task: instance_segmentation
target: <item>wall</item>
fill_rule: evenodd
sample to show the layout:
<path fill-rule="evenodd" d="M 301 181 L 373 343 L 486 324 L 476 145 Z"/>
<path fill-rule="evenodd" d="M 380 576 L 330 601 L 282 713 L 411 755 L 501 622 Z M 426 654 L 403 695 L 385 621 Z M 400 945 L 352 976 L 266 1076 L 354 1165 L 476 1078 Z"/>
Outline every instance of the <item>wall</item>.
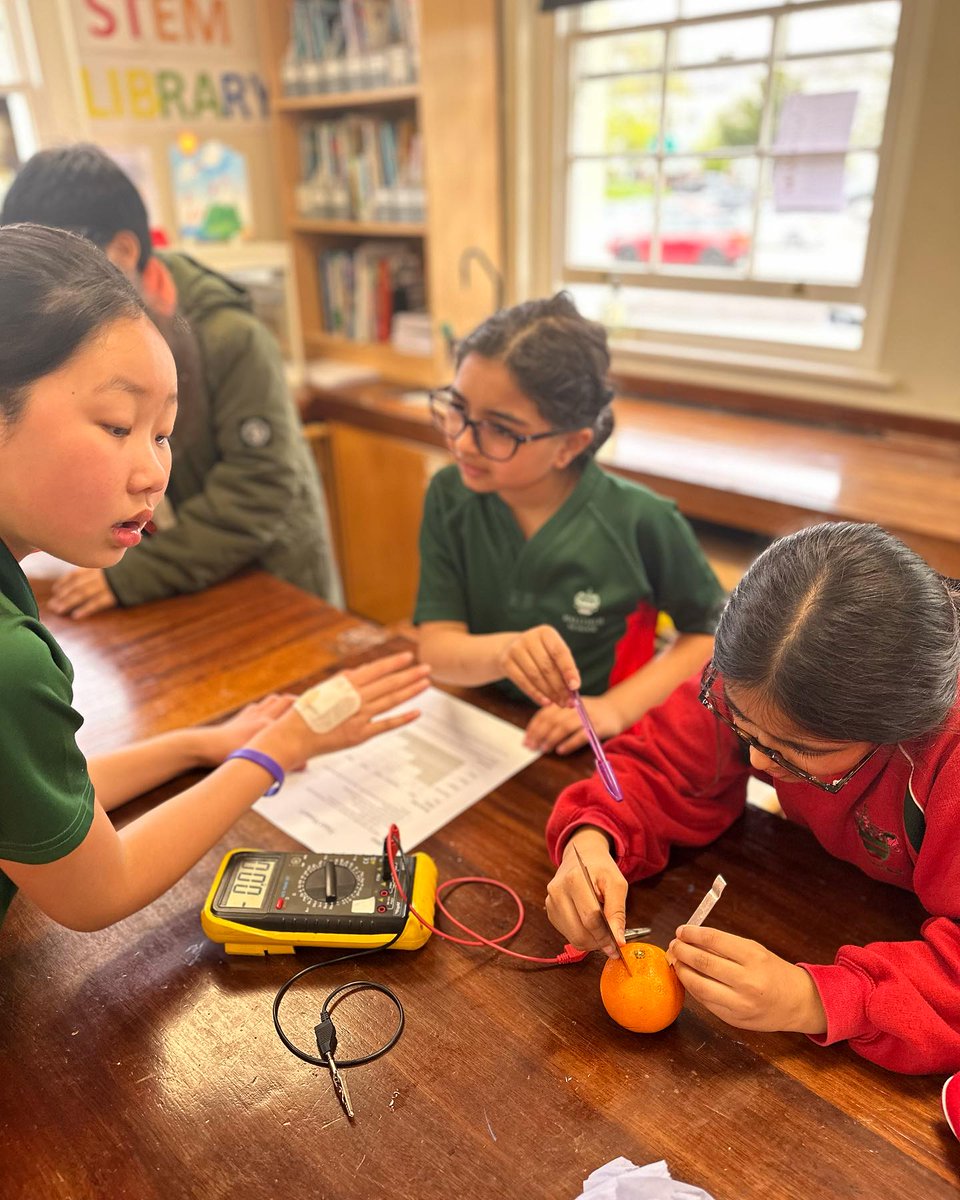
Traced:
<path fill-rule="evenodd" d="M 88 139 L 113 149 L 146 155 L 151 167 L 157 211 L 150 218 L 175 236 L 174 204 L 168 157 L 170 145 L 184 135 L 203 141 L 215 137 L 246 156 L 253 238 L 270 239 L 280 235 L 279 200 L 266 110 L 257 81 L 265 76 L 253 0 L 42 0 L 29 6 L 46 94 L 36 115 L 40 145 L 50 146 Z M 158 72 L 164 71 L 171 95 L 158 97 Z M 197 79 L 205 73 L 211 85 L 197 90 Z M 224 75 L 236 77 L 227 85 L 233 92 L 223 92 Z M 178 78 L 185 82 L 179 98 L 175 96 Z"/>
<path fill-rule="evenodd" d="M 939 0 L 931 34 L 927 71 L 914 85 L 920 87 L 920 110 L 899 244 L 896 249 L 891 301 L 881 352 L 881 366 L 899 381 L 891 398 L 901 408 L 960 420 L 960 169 L 960 4 L 953 0 Z"/>

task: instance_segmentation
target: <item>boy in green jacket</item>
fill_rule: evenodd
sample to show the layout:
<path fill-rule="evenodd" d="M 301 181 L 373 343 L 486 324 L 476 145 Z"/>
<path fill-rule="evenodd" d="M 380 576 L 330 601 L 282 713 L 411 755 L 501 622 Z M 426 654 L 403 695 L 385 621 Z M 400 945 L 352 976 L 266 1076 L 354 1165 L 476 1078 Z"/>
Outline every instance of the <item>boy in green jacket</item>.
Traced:
<path fill-rule="evenodd" d="M 153 253 L 145 207 L 133 183 L 105 152 L 90 144 L 38 152 L 23 168 L 6 195 L 0 223 L 32 222 L 76 231 L 94 241 L 138 287 L 175 357 L 181 409 L 173 439 L 173 467 L 167 492 L 168 508 L 155 533 L 111 568 L 75 570 L 56 582 L 50 608 L 79 618 L 118 604 L 127 606 L 208 587 L 247 567 L 260 568 L 339 605 L 343 600 L 322 487 L 286 384 L 282 360 L 273 337 L 253 315 L 246 291 L 182 253 Z"/>

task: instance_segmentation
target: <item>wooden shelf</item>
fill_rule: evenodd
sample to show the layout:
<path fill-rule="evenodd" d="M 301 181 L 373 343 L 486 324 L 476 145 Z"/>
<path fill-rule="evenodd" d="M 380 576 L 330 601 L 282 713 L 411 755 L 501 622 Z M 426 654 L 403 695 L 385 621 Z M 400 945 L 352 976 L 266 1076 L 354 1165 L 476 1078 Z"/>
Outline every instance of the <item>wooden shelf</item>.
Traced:
<path fill-rule="evenodd" d="M 324 333 L 318 254 L 324 250 L 353 249 L 364 239 L 405 239 L 423 256 L 425 303 L 436 330 L 443 323 L 461 337 L 491 313 L 493 298 L 487 274 L 476 270 L 465 282 L 459 265 L 479 250 L 502 275 L 504 265 L 501 160 L 502 100 L 499 85 L 500 6 L 497 0 L 415 0 L 419 13 L 419 79 L 414 83 L 284 96 L 281 66 L 288 51 L 294 0 L 256 0 L 267 78 L 272 96 L 272 121 L 277 170 L 307 353 L 363 363 L 404 387 L 437 385 L 448 378 L 449 364 L 440 338 L 435 337 L 431 356 L 400 355 L 389 345 L 351 341 Z M 426 217 L 419 221 L 353 221 L 301 216 L 295 212 L 296 188 L 301 175 L 303 123 L 352 113 L 363 116 L 414 117 L 423 157 Z"/>
<path fill-rule="evenodd" d="M 306 330 L 304 339 L 308 357 L 314 356 L 362 363 L 386 378 L 406 385 L 423 387 L 436 386 L 438 382 L 436 365 L 432 357 L 400 353 L 389 343 L 380 343 L 357 341 L 318 330 Z"/>
<path fill-rule="evenodd" d="M 274 100 L 273 107 L 277 113 L 305 113 L 391 104 L 420 99 L 420 88 L 417 83 L 384 88 L 362 89 L 332 93 L 320 93 L 304 96 L 281 96 Z"/>
<path fill-rule="evenodd" d="M 421 238 L 427 235 L 427 226 L 421 222 L 383 222 L 297 217 L 290 218 L 289 224 L 290 230 L 297 233 L 373 237 Z"/>

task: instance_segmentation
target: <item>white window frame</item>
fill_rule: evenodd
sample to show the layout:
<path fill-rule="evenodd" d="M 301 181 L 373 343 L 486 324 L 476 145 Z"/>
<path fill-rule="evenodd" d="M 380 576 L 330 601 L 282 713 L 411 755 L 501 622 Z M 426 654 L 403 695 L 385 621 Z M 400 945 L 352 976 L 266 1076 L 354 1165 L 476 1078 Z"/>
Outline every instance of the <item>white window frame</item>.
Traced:
<path fill-rule="evenodd" d="M 46 109 L 37 49 L 30 17 L 28 0 L 0 0 L 0 5 L 10 31 L 17 74 L 14 79 L 0 83 L 0 94 L 6 99 L 19 155 L 24 162 L 39 148 L 38 131 L 43 125 Z"/>
<path fill-rule="evenodd" d="M 672 275 L 564 269 L 569 103 L 568 64 L 573 42 L 564 26 L 570 22 L 561 9 L 554 17 L 536 13 L 536 0 L 506 0 L 504 31 L 507 91 L 508 237 L 514 251 L 510 283 L 512 296 L 545 294 L 568 283 L 618 280 L 628 286 L 809 298 L 862 304 L 866 311 L 861 348 L 849 350 L 722 337 L 698 337 L 685 333 L 626 334 L 613 339 L 614 368 L 625 373 L 708 379 L 712 370 L 792 378 L 802 382 L 886 391 L 896 384 L 879 366 L 922 90 L 906 83 L 921 78 L 928 51 L 935 0 L 903 0 L 882 140 L 878 155 L 878 175 L 862 281 L 855 288 L 807 284 L 771 283 L 695 275 Z M 785 14 L 782 7 L 736 9 L 734 0 L 722 19 Z M 816 0 L 796 6 L 796 11 L 835 7 L 841 3 L 865 3 L 869 0 Z M 697 23 L 711 23 L 718 17 L 696 18 Z M 604 35 L 585 31 L 576 37 Z"/>

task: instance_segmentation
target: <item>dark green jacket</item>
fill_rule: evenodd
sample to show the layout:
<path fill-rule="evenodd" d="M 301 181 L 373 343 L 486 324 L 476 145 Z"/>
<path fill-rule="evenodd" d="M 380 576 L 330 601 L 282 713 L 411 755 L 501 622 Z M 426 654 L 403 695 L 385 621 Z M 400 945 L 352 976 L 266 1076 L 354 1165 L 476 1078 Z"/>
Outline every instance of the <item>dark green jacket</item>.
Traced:
<path fill-rule="evenodd" d="M 247 292 L 183 254 L 159 255 L 173 277 L 178 295 L 178 313 L 188 324 L 158 321 L 178 362 L 179 411 L 172 443 L 173 464 L 167 495 L 176 515 L 176 525 L 146 539 L 105 574 L 120 604 L 130 605 L 212 586 L 244 568 L 260 568 L 339 605 L 342 595 L 322 486 L 286 383 L 282 360 L 273 336 L 252 314 Z"/>

